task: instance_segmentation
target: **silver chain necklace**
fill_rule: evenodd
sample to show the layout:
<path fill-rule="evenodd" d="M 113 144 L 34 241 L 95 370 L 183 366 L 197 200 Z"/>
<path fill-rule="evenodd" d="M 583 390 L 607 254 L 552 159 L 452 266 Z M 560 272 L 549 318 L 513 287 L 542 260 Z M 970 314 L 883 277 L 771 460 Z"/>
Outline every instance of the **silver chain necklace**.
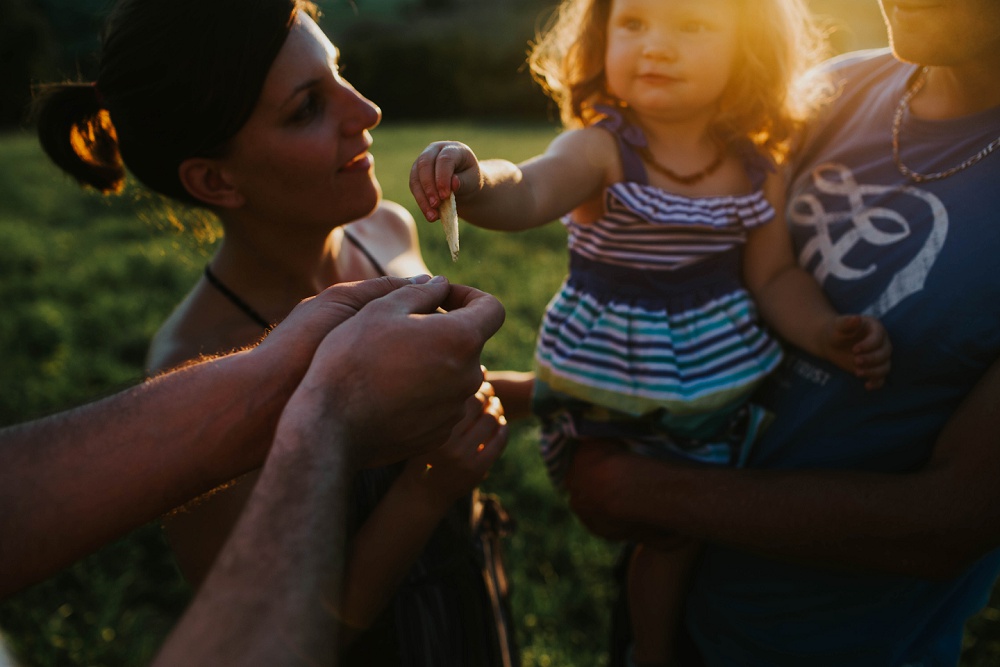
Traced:
<path fill-rule="evenodd" d="M 928 69 L 923 67 L 900 99 L 895 111 L 892 127 L 892 140 L 893 160 L 899 172 L 910 180 L 918 183 L 943 179 L 974 165 L 989 155 L 1000 147 L 1000 136 L 995 139 L 977 153 L 960 164 L 944 171 L 928 174 L 922 174 L 911 169 L 904 164 L 900 157 L 900 130 L 904 112 L 908 110 L 912 99 L 925 85 Z"/>

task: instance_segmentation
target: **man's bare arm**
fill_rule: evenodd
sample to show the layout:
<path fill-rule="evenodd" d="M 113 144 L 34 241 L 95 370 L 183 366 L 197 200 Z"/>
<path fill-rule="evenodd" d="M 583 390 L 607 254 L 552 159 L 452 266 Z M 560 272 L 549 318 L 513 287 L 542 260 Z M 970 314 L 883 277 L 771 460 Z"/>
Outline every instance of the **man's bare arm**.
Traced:
<path fill-rule="evenodd" d="M 472 303 L 466 310 L 492 319 L 478 331 L 470 325 L 460 333 L 467 339 L 455 348 L 479 356 L 476 349 L 502 322 L 502 308 L 483 293 L 443 284 L 413 285 L 406 279 L 385 278 L 331 289 L 298 306 L 266 340 L 256 348 L 183 368 L 101 401 L 44 419 L 0 431 L 0 598 L 36 582 L 117 537 L 216 486 L 262 464 L 272 440 L 279 415 L 311 362 L 315 351 L 330 331 L 356 314 L 366 303 L 402 287 L 428 291 L 437 304 L 463 297 Z M 431 442 L 427 439 L 394 439 L 372 444 L 371 455 L 382 460 L 405 457 L 415 449 L 427 449 L 442 441 Z M 482 379 L 477 367 L 464 379 L 473 394 Z M 418 360 L 448 365 L 443 349 Z M 457 422 L 460 413 L 443 414 L 431 430 L 448 421 Z M 378 410 L 379 402 L 367 397 L 369 409 Z M 355 337 L 364 341 L 365 334 L 354 327 Z M 448 370 L 440 370 L 437 379 L 446 378 Z M 377 307 L 393 308 L 392 302 Z"/>
<path fill-rule="evenodd" d="M 1000 485 L 995 484 L 1000 465 L 1000 366 L 997 360 L 963 402 L 940 434 L 931 460 L 919 471 L 895 474 L 834 470 L 742 470 L 672 466 L 621 453 L 620 449 L 602 445 L 584 446 L 574 459 L 569 478 L 571 502 L 585 523 L 599 534 L 618 539 L 649 539 L 659 534 L 680 533 L 782 559 L 927 577 L 951 577 L 1000 543 Z"/>
<path fill-rule="evenodd" d="M 351 474 L 357 466 L 386 456 L 386 441 L 401 440 L 391 451 L 420 451 L 424 442 L 441 443 L 464 412 L 466 404 L 483 380 L 479 357 L 483 345 L 502 323 L 503 309 L 495 299 L 470 288 L 441 285 L 402 289 L 373 303 L 325 339 L 281 417 L 271 452 L 248 504 L 195 599 L 159 654 L 155 665 L 298 665 L 335 664 L 346 548 L 344 527 Z M 439 305 L 450 312 L 435 313 Z"/>

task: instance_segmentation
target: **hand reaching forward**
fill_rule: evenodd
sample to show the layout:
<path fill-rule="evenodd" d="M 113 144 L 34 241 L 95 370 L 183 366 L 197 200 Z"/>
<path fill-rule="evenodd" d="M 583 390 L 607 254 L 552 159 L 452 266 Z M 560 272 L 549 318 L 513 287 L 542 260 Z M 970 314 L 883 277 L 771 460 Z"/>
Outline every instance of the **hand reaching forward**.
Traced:
<path fill-rule="evenodd" d="M 385 279 L 335 286 L 299 307 L 272 334 L 263 345 L 283 342 L 279 336 L 290 323 L 298 322 L 298 331 L 286 335 L 307 339 L 306 328 L 329 331 L 319 343 L 304 378 L 286 408 L 282 419 L 320 419 L 332 421 L 347 446 L 351 446 L 357 465 L 376 465 L 409 458 L 443 443 L 467 410 L 466 401 L 475 394 L 484 380 L 479 358 L 484 343 L 502 326 L 504 309 L 494 297 L 469 287 L 450 284 L 442 277 L 418 285 L 401 279 Z"/>
<path fill-rule="evenodd" d="M 452 193 L 476 193 L 482 186 L 482 177 L 479 162 L 471 148 L 459 142 L 449 141 L 431 143 L 417 158 L 411 168 L 409 180 L 410 188 L 416 202 L 428 221 L 437 220 L 439 216 L 438 209 L 442 201 L 446 201 Z"/>
<path fill-rule="evenodd" d="M 870 390 L 882 387 L 890 370 L 892 346 L 884 326 L 875 318 L 859 315 L 841 315 L 832 319 L 825 338 L 825 355 L 827 359 L 865 381 L 865 387 Z"/>

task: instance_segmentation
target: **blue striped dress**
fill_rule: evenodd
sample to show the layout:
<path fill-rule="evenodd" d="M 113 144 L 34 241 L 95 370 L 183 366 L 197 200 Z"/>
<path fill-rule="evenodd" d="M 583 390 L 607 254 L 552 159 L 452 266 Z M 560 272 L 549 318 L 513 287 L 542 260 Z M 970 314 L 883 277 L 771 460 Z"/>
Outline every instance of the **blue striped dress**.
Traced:
<path fill-rule="evenodd" d="M 570 269 L 568 278 L 547 308 L 537 344 L 534 410 L 542 418 L 543 452 L 550 473 L 560 482 L 575 443 L 582 438 L 614 439 L 650 455 L 678 456 L 709 463 L 739 465 L 767 419 L 764 411 L 746 401 L 753 390 L 780 362 L 781 348 L 759 323 L 755 306 L 741 282 L 741 253 L 747 230 L 773 220 L 775 213 L 760 187 L 767 172 L 753 160 L 748 160 L 748 171 L 755 186 L 750 194 L 694 198 L 671 194 L 648 184 L 645 168 L 631 146 L 643 138 L 614 116 L 598 124 L 616 133 L 626 179 L 605 189 L 605 215 L 591 225 L 578 224 L 568 215 L 563 221 L 569 233 Z"/>

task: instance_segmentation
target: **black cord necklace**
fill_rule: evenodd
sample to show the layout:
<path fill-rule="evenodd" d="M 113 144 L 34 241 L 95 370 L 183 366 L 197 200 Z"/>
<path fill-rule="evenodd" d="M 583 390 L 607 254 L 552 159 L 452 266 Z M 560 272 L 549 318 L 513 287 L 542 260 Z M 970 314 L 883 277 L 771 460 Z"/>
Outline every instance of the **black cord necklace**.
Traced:
<path fill-rule="evenodd" d="M 674 181 L 686 185 L 695 184 L 714 173 L 722 164 L 726 154 L 725 147 L 721 141 L 716 141 L 716 154 L 712 162 L 705 168 L 697 172 L 689 174 L 678 174 L 658 161 L 647 146 L 636 147 L 636 150 L 645 162 L 656 171 Z"/>
<path fill-rule="evenodd" d="M 244 301 L 221 281 L 210 269 L 207 264 L 204 269 L 204 274 L 208 282 L 214 287 L 235 306 L 264 329 L 266 333 L 273 329 L 273 324 L 269 322 L 254 309 Z"/>

